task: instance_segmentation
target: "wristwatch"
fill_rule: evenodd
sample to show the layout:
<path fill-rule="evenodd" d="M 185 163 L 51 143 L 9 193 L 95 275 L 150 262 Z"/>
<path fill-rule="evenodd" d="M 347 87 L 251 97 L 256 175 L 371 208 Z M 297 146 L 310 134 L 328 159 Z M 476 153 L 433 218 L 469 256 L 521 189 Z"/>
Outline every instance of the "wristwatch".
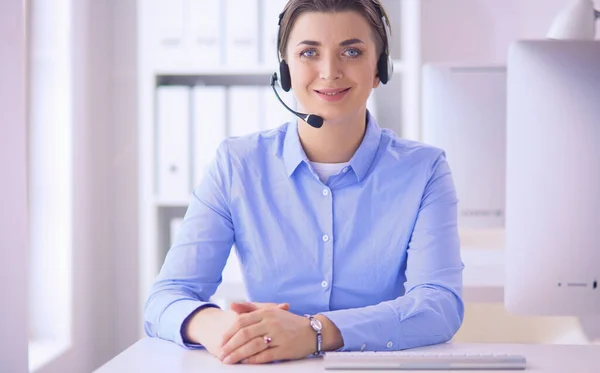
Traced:
<path fill-rule="evenodd" d="M 305 317 L 307 317 L 310 321 L 310 325 L 315 332 L 317 333 L 316 346 L 316 351 L 312 354 L 319 357 L 322 353 L 322 323 L 317 319 L 314 316 L 306 314 Z"/>

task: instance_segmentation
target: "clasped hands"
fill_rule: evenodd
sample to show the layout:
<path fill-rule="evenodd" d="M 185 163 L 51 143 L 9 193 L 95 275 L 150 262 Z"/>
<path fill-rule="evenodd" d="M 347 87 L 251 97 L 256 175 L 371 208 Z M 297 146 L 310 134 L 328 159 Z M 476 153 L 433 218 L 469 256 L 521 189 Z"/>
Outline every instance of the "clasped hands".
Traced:
<path fill-rule="evenodd" d="M 291 360 L 305 358 L 316 350 L 316 333 L 311 329 L 309 319 L 289 312 L 289 304 L 259 303 L 231 303 L 230 309 L 237 314 L 232 326 L 223 334 L 218 358 L 225 364 L 234 364 L 240 362 L 250 364 L 258 364 L 281 360 Z"/>

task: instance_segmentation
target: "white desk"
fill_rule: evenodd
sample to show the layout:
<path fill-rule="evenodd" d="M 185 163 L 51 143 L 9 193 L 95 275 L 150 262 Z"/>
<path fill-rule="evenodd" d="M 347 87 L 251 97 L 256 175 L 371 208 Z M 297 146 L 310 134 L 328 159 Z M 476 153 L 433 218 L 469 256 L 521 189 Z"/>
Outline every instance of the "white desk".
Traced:
<path fill-rule="evenodd" d="M 144 338 L 94 372 L 96 373 L 131 373 L 135 372 L 152 373 L 168 373 L 242 372 L 246 373 L 275 372 L 290 373 L 325 372 L 322 360 L 317 358 L 273 364 L 257 365 L 225 365 L 203 350 L 186 350 L 172 343 L 156 339 Z M 600 373 L 600 345 L 531 345 L 509 344 L 443 344 L 441 345 L 424 347 L 419 350 L 435 350 L 439 351 L 512 353 L 524 355 L 527 359 L 528 369 L 524 372 L 589 373 Z"/>

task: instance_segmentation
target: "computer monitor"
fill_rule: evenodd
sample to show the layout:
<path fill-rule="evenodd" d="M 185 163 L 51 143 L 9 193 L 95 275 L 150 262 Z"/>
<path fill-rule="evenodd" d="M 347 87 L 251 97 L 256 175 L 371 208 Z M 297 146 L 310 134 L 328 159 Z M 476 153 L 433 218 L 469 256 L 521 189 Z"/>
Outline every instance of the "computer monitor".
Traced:
<path fill-rule="evenodd" d="M 458 222 L 462 249 L 504 249 L 505 207 L 505 163 L 506 133 L 506 66 L 450 64 L 425 64 L 422 73 L 422 125 L 424 142 L 444 149 L 452 171 L 458 198 Z"/>
<path fill-rule="evenodd" d="M 507 148 L 506 201 L 506 264 L 505 307 L 510 312 L 519 314 L 589 316 L 600 315 L 600 42 L 547 41 L 519 41 L 510 46 L 507 67 Z"/>

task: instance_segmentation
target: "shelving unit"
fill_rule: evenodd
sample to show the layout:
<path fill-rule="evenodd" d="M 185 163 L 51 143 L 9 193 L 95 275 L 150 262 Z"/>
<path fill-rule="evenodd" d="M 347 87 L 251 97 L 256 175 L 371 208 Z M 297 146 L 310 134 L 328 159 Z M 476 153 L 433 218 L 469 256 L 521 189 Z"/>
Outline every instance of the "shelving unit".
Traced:
<path fill-rule="evenodd" d="M 189 28 L 184 20 L 182 41 L 162 43 L 157 32 L 156 21 L 158 17 L 156 4 L 162 0 L 138 1 L 139 108 L 140 158 L 140 189 L 139 199 L 141 223 L 140 250 L 140 303 L 144 302 L 169 248 L 169 218 L 184 215 L 189 201 L 185 196 L 158 196 L 155 192 L 155 92 L 157 87 L 165 85 L 253 85 L 268 86 L 270 77 L 277 67 L 276 54 L 273 50 L 273 60 L 266 64 L 251 64 L 247 66 L 197 63 L 200 54 L 193 50 L 194 44 L 184 35 Z M 422 65 L 421 40 L 422 4 L 420 0 L 383 0 L 392 24 L 392 56 L 394 60 L 394 75 L 390 83 L 375 90 L 373 95 L 377 108 L 377 118 L 381 126 L 391 128 L 404 138 L 420 140 L 420 73 Z M 270 0 L 259 0 L 259 31 L 266 31 L 268 23 L 261 18 L 268 12 L 263 8 Z M 239 292 L 239 284 L 224 284 L 218 290 L 218 294 L 230 294 Z M 184 8 L 195 0 L 177 0 L 182 2 Z M 493 283 L 493 288 L 498 289 L 498 281 Z"/>

